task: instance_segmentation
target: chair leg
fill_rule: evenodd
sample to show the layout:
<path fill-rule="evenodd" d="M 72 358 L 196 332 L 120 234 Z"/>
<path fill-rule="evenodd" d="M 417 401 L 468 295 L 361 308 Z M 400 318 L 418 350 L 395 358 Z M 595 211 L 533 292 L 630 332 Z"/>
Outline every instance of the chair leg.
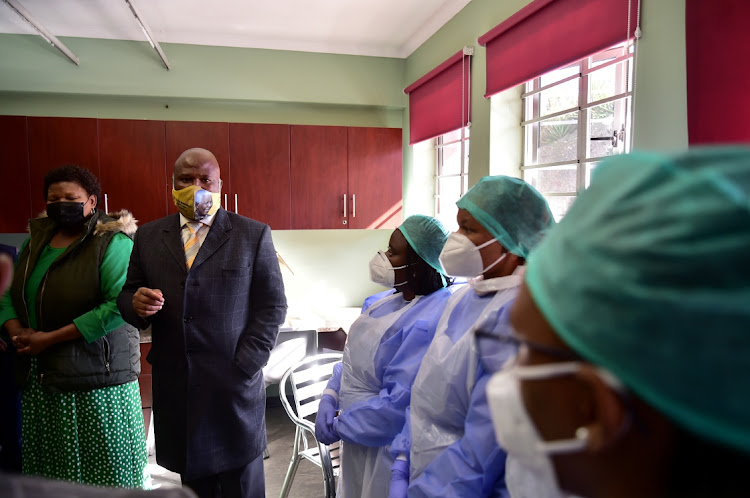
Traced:
<path fill-rule="evenodd" d="M 301 435 L 299 426 L 296 429 L 295 438 L 292 457 L 287 472 L 285 476 L 280 495 L 280 498 L 287 498 L 292 484 L 301 458 L 299 454 L 299 444 Z"/>
<path fill-rule="evenodd" d="M 324 490 L 326 498 L 335 498 L 336 494 L 336 483 L 329 451 L 325 446 L 318 442 L 318 446 L 320 450 L 321 470 L 323 475 L 324 485 Z"/>
<path fill-rule="evenodd" d="M 336 486 L 335 477 L 330 469 L 323 469 L 324 486 L 325 496 L 327 498 L 336 498 Z"/>

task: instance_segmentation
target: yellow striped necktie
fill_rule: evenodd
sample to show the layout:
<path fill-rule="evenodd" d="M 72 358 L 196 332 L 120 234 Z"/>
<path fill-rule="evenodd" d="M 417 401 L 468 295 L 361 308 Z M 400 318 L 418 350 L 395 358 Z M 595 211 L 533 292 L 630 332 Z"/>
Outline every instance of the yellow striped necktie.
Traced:
<path fill-rule="evenodd" d="M 186 222 L 185 226 L 188 230 L 183 232 L 183 239 L 187 268 L 190 269 L 200 248 L 199 239 L 199 232 L 203 225 L 199 222 L 190 221 L 192 222 Z"/>

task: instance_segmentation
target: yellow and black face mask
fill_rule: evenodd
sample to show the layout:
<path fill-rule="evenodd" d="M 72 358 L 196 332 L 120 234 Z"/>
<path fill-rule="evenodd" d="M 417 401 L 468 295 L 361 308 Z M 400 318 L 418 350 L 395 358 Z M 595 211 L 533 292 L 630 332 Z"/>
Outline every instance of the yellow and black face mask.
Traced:
<path fill-rule="evenodd" d="M 216 192 L 210 192 L 195 185 L 192 185 L 179 190 L 172 189 L 172 196 L 175 204 L 179 211 L 187 218 L 198 221 L 217 212 L 221 204 L 221 194 Z"/>

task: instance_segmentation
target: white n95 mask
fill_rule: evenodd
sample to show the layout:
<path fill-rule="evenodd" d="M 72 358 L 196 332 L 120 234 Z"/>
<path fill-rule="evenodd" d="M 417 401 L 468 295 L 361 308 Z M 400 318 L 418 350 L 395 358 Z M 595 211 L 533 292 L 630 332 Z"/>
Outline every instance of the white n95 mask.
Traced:
<path fill-rule="evenodd" d="M 533 485 L 534 493 L 544 491 L 537 496 L 558 497 L 571 496 L 560 491 L 550 455 L 554 454 L 579 452 L 586 448 L 588 441 L 588 431 L 584 428 L 580 428 L 576 431 L 575 438 L 552 441 L 543 441 L 524 405 L 520 389 L 520 380 L 538 380 L 577 373 L 581 365 L 577 362 L 567 362 L 528 366 L 512 366 L 493 375 L 487 385 L 487 395 L 493 425 L 498 443 L 508 454 L 508 460 L 514 460 L 514 464 L 506 470 L 510 473 L 506 477 L 509 486 L 527 488 L 525 493 L 521 490 L 515 491 L 518 496 L 528 495 L 528 487 Z"/>
<path fill-rule="evenodd" d="M 370 272 L 370 278 L 372 282 L 382 285 L 388 288 L 392 288 L 396 287 L 395 280 L 395 270 L 406 268 L 408 265 L 393 267 L 385 253 L 382 251 L 378 251 L 375 256 L 371 259 L 369 264 Z M 406 284 L 405 281 L 397 286 Z"/>
<path fill-rule="evenodd" d="M 478 246 L 475 245 L 469 238 L 462 234 L 455 232 L 450 234 L 443 248 L 439 257 L 440 262 L 448 275 L 458 277 L 466 277 L 473 278 L 481 275 L 499 263 L 508 253 L 506 252 L 494 262 L 485 268 L 483 268 L 483 263 L 480 251 L 483 248 L 497 241 L 497 239 L 492 239 Z"/>

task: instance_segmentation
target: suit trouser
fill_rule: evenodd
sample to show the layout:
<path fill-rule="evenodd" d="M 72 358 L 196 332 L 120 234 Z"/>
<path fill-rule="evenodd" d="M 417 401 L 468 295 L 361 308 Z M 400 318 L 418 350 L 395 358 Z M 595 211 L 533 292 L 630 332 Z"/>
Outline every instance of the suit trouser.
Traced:
<path fill-rule="evenodd" d="M 200 498 L 265 498 L 265 486 L 263 460 L 263 455 L 261 454 L 243 467 L 188 481 L 182 480 L 183 486 L 191 488 Z"/>

